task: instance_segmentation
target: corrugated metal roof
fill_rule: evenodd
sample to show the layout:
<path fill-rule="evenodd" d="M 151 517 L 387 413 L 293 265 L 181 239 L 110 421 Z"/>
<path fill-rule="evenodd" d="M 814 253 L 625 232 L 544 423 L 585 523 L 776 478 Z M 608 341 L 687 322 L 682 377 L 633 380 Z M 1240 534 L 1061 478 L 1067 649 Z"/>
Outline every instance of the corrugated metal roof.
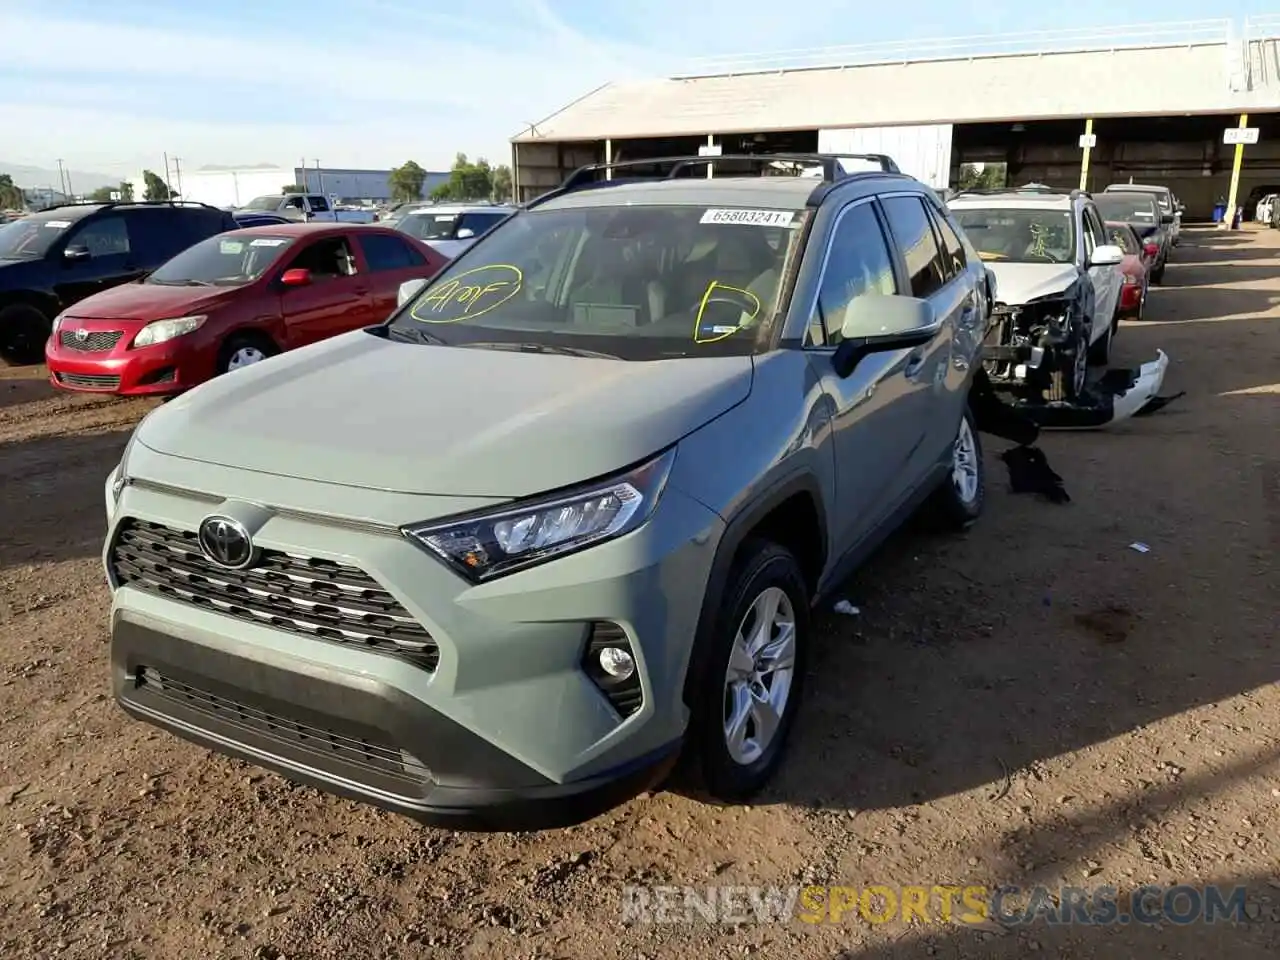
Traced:
<path fill-rule="evenodd" d="M 1273 70 L 1267 77 L 1251 77 L 1243 89 L 1233 90 L 1231 52 L 1243 53 L 1224 37 L 1220 41 L 1194 40 L 1176 45 L 1007 54 L 845 66 L 831 66 L 607 84 L 512 139 L 516 143 L 762 132 L 780 130 L 1112 116 L 1152 116 L 1270 110 L 1280 106 L 1280 79 Z"/>

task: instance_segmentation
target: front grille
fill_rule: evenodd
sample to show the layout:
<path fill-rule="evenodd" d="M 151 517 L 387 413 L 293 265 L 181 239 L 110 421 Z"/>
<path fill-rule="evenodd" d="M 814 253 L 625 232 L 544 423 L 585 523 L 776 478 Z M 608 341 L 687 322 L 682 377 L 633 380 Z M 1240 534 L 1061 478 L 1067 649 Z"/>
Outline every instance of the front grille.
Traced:
<path fill-rule="evenodd" d="M 162 673 L 154 667 L 143 666 L 136 669 L 134 683 L 139 691 L 238 730 L 258 735 L 308 753 L 320 760 L 329 759 L 341 761 L 361 769 L 387 774 L 419 785 L 429 774 L 419 761 L 403 752 L 384 734 L 371 730 L 354 730 L 344 733 L 285 715 L 278 707 L 270 711 L 209 692 L 192 683 Z"/>
<path fill-rule="evenodd" d="M 362 570 L 348 565 L 264 549 L 256 566 L 246 570 L 226 570 L 203 556 L 196 533 L 129 518 L 121 522 L 109 558 L 115 582 L 250 622 L 269 625 L 283 631 L 327 641 L 358 645 L 402 659 L 433 672 L 439 664 L 439 648 L 427 632 L 389 592 Z"/>
<path fill-rule="evenodd" d="M 73 374 L 58 372 L 54 374 L 58 382 L 69 386 L 90 389 L 95 389 L 107 391 L 118 389 L 121 379 L 119 375 L 101 375 Z"/>
<path fill-rule="evenodd" d="M 83 352 L 104 352 L 113 348 L 122 337 L 122 331 L 110 331 L 90 332 L 84 339 L 78 336 L 79 331 L 69 330 L 61 330 L 59 334 L 59 341 L 61 346 L 68 349 Z"/>

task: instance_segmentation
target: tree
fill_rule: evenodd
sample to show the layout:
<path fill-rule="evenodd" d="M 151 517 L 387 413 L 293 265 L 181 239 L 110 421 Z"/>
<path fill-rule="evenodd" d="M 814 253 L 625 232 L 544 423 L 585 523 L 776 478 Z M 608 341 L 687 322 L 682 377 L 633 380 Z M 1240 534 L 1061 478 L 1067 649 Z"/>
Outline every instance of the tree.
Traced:
<path fill-rule="evenodd" d="M 484 158 L 479 158 L 474 162 L 469 161 L 465 154 L 458 153 L 450 173 L 449 180 L 435 188 L 430 195 L 433 200 L 466 201 L 489 199 L 493 196 L 495 172 Z"/>
<path fill-rule="evenodd" d="M 977 189 L 996 189 L 1004 186 L 1006 174 L 1006 164 L 1000 163 L 991 163 L 977 164 L 967 163 L 961 165 L 958 188 L 962 190 Z"/>
<path fill-rule="evenodd" d="M 500 165 L 493 169 L 492 188 L 492 198 L 498 202 L 508 202 L 514 199 L 513 192 L 514 187 L 511 168 L 505 165 Z"/>
<path fill-rule="evenodd" d="M 151 201 L 176 199 L 162 178 L 151 170 L 143 170 L 144 188 L 144 200 Z"/>
<path fill-rule="evenodd" d="M 421 199 L 427 171 L 414 161 L 410 160 L 399 167 L 395 168 L 390 172 L 389 181 L 393 200 L 400 202 L 407 202 Z"/>
<path fill-rule="evenodd" d="M 307 191 L 305 187 L 296 183 L 281 187 L 281 195 L 297 194 L 301 193 L 305 194 Z"/>
<path fill-rule="evenodd" d="M 0 209 L 15 209 L 20 210 L 25 208 L 25 198 L 22 190 L 14 182 L 10 174 L 0 174 Z"/>
<path fill-rule="evenodd" d="M 104 203 L 113 201 L 113 193 L 117 193 L 119 202 L 133 202 L 133 186 L 131 182 L 121 181 L 116 187 L 109 186 L 101 187 L 93 191 L 89 199 L 98 202 Z"/>

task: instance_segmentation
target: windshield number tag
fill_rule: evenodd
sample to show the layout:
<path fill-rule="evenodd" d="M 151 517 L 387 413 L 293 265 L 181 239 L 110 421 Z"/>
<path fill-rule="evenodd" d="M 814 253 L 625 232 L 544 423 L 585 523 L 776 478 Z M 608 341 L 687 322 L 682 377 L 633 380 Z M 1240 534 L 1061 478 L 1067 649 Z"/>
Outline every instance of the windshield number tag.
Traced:
<path fill-rule="evenodd" d="M 701 224 L 745 225 L 769 227 L 786 227 L 791 225 L 795 216 L 794 211 L 735 209 L 708 209 L 699 220 Z"/>
<path fill-rule="evenodd" d="M 250 241 L 250 246 L 255 247 L 275 247 L 283 245 L 288 241 L 280 238 L 257 238 Z"/>
<path fill-rule="evenodd" d="M 44 227 L 51 229 L 65 229 L 71 227 L 71 221 L 59 220 L 49 220 L 44 223 Z"/>

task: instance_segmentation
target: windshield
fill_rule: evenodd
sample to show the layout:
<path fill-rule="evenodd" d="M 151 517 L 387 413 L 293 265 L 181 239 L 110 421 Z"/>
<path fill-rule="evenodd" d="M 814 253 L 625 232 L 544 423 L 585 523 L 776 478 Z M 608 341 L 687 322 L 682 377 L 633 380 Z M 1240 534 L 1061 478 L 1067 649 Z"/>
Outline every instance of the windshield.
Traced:
<path fill-rule="evenodd" d="M 411 210 L 400 215 L 394 228 L 420 240 L 439 240 L 448 239 L 452 236 L 459 214 L 455 213 L 433 213 L 429 211 Z"/>
<path fill-rule="evenodd" d="M 283 198 L 280 196 L 262 196 L 253 199 L 241 209 L 261 211 L 273 211 L 277 210 Z"/>
<path fill-rule="evenodd" d="M 443 271 L 390 323 L 390 335 L 451 345 L 581 351 L 629 360 L 649 360 L 708 355 L 745 355 L 753 352 L 755 339 L 749 332 L 769 323 L 775 314 L 782 277 L 799 235 L 800 215 L 794 210 L 706 209 L 700 206 L 636 206 L 538 211 L 517 215 L 489 233 Z"/>
<path fill-rule="evenodd" d="M 952 207 L 952 212 L 977 250 L 982 260 L 1033 263 L 1071 263 L 1075 261 L 1076 241 L 1072 215 L 1066 210 L 1011 208 L 981 209 Z"/>
<path fill-rule="evenodd" d="M 41 259 L 57 240 L 73 225 L 73 221 L 62 219 L 42 217 L 28 217 L 0 227 L 0 259 Z"/>
<path fill-rule="evenodd" d="M 238 236 L 226 234 L 209 238 L 184 251 L 163 265 L 149 276 L 145 282 L 151 284 L 189 286 L 238 286 L 252 282 L 262 276 L 289 246 L 293 242 L 291 238 L 279 236 Z"/>
<path fill-rule="evenodd" d="M 1105 220 L 1144 223 L 1150 225 L 1158 223 L 1156 198 L 1149 194 L 1128 194 L 1116 192 L 1097 195 L 1094 200 Z"/>

